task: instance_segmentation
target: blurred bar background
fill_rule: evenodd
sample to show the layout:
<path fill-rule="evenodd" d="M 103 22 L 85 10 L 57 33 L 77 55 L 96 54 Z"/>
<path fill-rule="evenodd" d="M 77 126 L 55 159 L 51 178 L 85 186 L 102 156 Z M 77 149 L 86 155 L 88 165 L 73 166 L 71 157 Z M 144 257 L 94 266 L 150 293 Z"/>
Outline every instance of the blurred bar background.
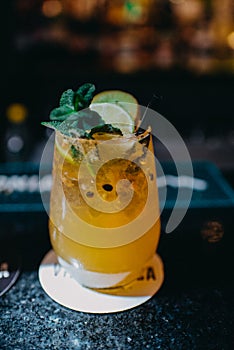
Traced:
<path fill-rule="evenodd" d="M 40 125 L 40 121 L 47 120 L 50 110 L 57 105 L 60 93 L 67 88 L 75 88 L 86 81 L 95 83 L 98 91 L 113 88 L 127 90 L 138 97 L 140 104 L 147 105 L 153 93 L 157 92 L 162 98 L 156 109 L 162 114 L 175 126 L 185 140 L 193 159 L 204 159 L 213 161 L 233 182 L 234 120 L 233 116 L 234 86 L 234 4 L 232 0 L 88 0 L 37 0 L 33 1 L 21 0 L 3 0 L 1 4 L 1 85 L 0 123 L 1 143 L 0 158 L 2 162 L 11 161 L 39 161 L 42 146 L 48 136 L 46 130 Z M 158 146 L 159 157 L 167 159 L 167 155 Z"/>
<path fill-rule="evenodd" d="M 173 124 L 185 141 L 193 161 L 209 161 L 218 167 L 234 189 L 234 117 L 233 113 L 234 93 L 234 0 L 45 0 L 2 0 L 0 13 L 1 59 L 0 100 L 0 164 L 2 176 L 0 186 L 1 236 L 9 246 L 14 236 L 14 245 L 18 247 L 28 266 L 35 265 L 49 248 L 47 225 L 48 218 L 41 205 L 39 192 L 26 189 L 24 174 L 29 175 L 32 187 L 38 182 L 36 175 L 38 168 L 29 166 L 40 162 L 42 152 L 50 134 L 40 123 L 48 119 L 50 111 L 58 105 L 59 97 L 65 89 L 77 87 L 86 82 L 95 83 L 98 92 L 105 89 L 119 89 L 128 91 L 137 97 L 140 104 L 147 106 L 154 93 L 161 96 L 154 108 Z M 163 261 L 171 261 L 172 271 L 175 261 L 180 261 L 187 273 L 191 266 L 183 261 L 198 261 L 192 257 L 200 250 L 196 248 L 197 240 L 202 248 L 198 226 L 205 220 L 212 218 L 217 211 L 217 203 L 224 198 L 226 204 L 218 211 L 224 221 L 228 232 L 225 247 L 223 255 L 232 261 L 226 275 L 228 280 L 233 264 L 233 252 L 229 252 L 229 247 L 233 247 L 233 233 L 232 224 L 233 201 L 225 196 L 218 185 L 219 173 L 208 171 L 205 176 L 216 184 L 216 188 L 210 187 L 208 209 L 204 211 L 204 199 L 199 197 L 201 205 L 189 212 L 180 232 L 162 240 Z M 157 155 L 160 162 L 170 160 L 170 155 L 158 142 Z M 210 261 L 219 263 L 218 255 L 222 254 L 218 251 L 211 260 L 209 251 L 208 272 Z M 15 180 L 13 188 L 22 180 L 22 186 L 15 191 L 10 187 Z M 201 271 L 205 262 L 201 259 Z M 15 174 L 20 175 L 16 182 Z"/>

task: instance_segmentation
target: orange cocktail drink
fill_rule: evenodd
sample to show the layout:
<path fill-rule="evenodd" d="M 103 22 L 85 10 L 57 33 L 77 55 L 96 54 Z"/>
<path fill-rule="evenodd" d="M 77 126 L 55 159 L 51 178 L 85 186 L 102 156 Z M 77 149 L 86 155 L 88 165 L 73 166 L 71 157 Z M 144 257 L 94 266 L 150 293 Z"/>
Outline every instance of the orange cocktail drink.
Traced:
<path fill-rule="evenodd" d="M 135 105 L 125 109 L 125 105 L 95 101 L 87 110 L 77 111 L 78 101 L 85 101 L 85 97 L 89 96 L 91 84 L 87 84 L 76 92 L 69 90 L 62 95 L 59 108 L 55 109 L 52 115 L 50 126 L 56 129 L 53 166 L 53 181 L 51 193 L 49 227 L 51 243 L 60 263 L 78 282 L 87 287 L 94 288 L 111 288 L 125 285 L 138 277 L 144 266 L 153 256 L 157 248 L 160 232 L 159 206 L 154 155 L 150 128 L 142 133 L 137 132 L 136 122 L 128 113 L 134 111 Z M 128 96 L 119 91 L 117 95 L 114 90 L 114 95 L 119 97 Z M 111 90 L 110 97 L 114 96 Z"/>
<path fill-rule="evenodd" d="M 51 196 L 50 219 L 50 237 L 52 245 L 60 261 L 82 284 L 92 287 L 103 288 L 126 283 L 137 277 L 142 267 L 153 255 L 156 249 L 160 232 L 160 224 L 154 158 L 146 145 L 133 136 L 127 138 L 123 141 L 124 137 L 115 137 L 108 140 L 97 140 L 71 139 L 64 137 L 61 133 L 56 133 L 53 169 L 53 184 Z M 80 159 L 74 161 L 66 151 L 74 144 L 79 145 Z M 154 216 L 155 221 L 152 226 L 146 229 L 150 214 Z M 137 231 L 138 225 L 142 226 L 140 235 Z M 97 236 L 93 237 L 93 231 L 98 231 Z M 141 215 L 141 223 L 136 222 Z M 147 134 L 146 141 L 151 136 Z M 102 235 L 106 238 L 107 242 L 103 239 Z"/>

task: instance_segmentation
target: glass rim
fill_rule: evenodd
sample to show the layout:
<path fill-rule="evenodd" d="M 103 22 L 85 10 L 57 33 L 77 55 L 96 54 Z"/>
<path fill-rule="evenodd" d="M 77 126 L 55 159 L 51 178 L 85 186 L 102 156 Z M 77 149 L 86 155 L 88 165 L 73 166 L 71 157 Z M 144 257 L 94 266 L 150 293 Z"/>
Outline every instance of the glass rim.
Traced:
<path fill-rule="evenodd" d="M 130 141 L 133 142 L 140 142 L 146 139 L 151 135 L 151 127 L 148 127 L 144 132 L 138 135 L 137 136 L 136 131 L 132 133 L 120 135 L 116 134 L 106 133 L 102 133 L 105 134 L 110 135 L 110 138 L 102 139 L 88 138 L 76 136 L 70 136 L 65 134 L 58 130 L 55 130 L 56 139 L 57 137 L 68 144 L 74 145 L 78 143 L 83 144 L 87 144 L 94 145 L 106 142 L 107 143 L 114 143 L 119 144 Z"/>

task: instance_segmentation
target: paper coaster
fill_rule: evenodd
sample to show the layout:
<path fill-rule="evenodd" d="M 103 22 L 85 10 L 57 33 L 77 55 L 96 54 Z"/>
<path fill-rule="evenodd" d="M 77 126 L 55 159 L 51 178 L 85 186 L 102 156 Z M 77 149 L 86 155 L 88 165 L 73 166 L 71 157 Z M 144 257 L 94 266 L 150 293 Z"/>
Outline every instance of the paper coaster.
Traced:
<path fill-rule="evenodd" d="M 144 267 L 141 276 L 137 279 L 123 288 L 109 289 L 108 292 L 103 290 L 96 291 L 82 286 L 66 272 L 66 270 L 58 264 L 55 253 L 51 249 L 44 258 L 39 268 L 39 279 L 43 289 L 53 300 L 62 305 L 73 310 L 90 313 L 112 313 L 127 310 L 142 304 L 148 300 L 158 291 L 162 284 L 164 279 L 163 264 L 161 259 L 156 253 L 154 256 Z"/>

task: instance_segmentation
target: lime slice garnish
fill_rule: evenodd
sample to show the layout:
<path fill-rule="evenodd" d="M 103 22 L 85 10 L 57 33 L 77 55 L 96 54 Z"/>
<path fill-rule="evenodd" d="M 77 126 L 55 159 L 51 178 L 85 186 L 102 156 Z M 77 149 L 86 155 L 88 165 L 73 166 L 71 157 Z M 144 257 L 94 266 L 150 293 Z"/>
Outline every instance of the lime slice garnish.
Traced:
<path fill-rule="evenodd" d="M 71 154 L 71 145 L 69 143 L 65 143 L 65 142 L 61 145 L 55 138 L 55 144 L 57 149 L 62 157 L 68 162 L 74 164 L 75 162 L 75 161 Z"/>
<path fill-rule="evenodd" d="M 111 103 L 119 105 L 121 107 L 128 112 L 128 113 L 132 118 L 135 122 L 139 117 L 139 105 L 137 99 L 131 94 L 124 91 L 118 90 L 107 90 L 101 92 L 94 96 L 92 102 L 91 100 L 91 104 L 94 103 Z"/>
<path fill-rule="evenodd" d="M 135 125 L 134 121 L 127 111 L 118 105 L 110 103 L 92 103 L 89 108 L 92 110 L 96 111 L 102 118 L 105 122 L 106 124 L 110 124 L 114 127 L 118 128 L 123 132 L 121 133 L 126 134 L 133 133 Z"/>

